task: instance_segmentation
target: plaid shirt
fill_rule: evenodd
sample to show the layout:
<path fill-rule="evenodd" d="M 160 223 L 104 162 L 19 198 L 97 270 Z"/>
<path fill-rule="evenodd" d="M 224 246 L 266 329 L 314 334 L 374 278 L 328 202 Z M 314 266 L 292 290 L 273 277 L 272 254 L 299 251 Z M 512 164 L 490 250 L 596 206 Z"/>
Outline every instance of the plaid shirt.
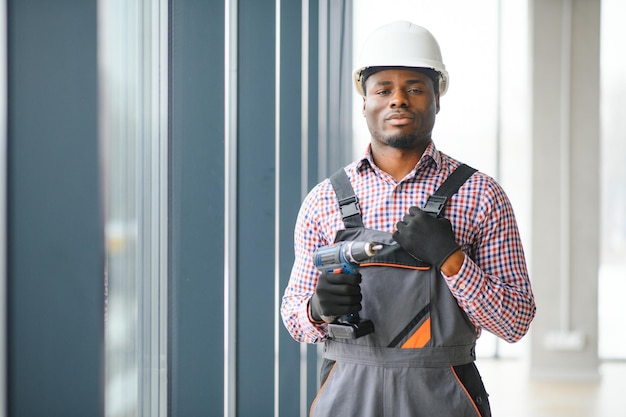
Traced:
<path fill-rule="evenodd" d="M 535 314 L 535 305 L 522 246 L 513 210 L 507 196 L 495 180 L 478 171 L 465 182 L 457 194 L 450 198 L 443 213 L 451 222 L 456 239 L 466 256 L 460 271 L 454 276 L 443 276 L 451 292 L 478 330 L 485 329 L 510 342 L 515 342 L 525 335 Z M 313 323 L 308 319 L 307 302 L 315 291 L 319 273 L 313 262 L 312 255 L 317 248 L 333 243 L 337 231 L 345 228 L 340 215 L 336 198 L 330 181 L 326 179 L 312 189 L 303 202 L 296 223 L 294 236 L 295 260 L 290 279 L 282 300 L 281 312 L 285 326 L 295 340 L 308 343 L 316 343 L 327 339 L 327 325 Z M 360 203 L 364 226 L 371 229 L 392 232 L 411 206 L 423 207 L 428 199 L 460 163 L 436 149 L 432 141 L 414 169 L 400 183 L 373 163 L 369 145 L 363 158 L 348 165 L 345 169 Z"/>

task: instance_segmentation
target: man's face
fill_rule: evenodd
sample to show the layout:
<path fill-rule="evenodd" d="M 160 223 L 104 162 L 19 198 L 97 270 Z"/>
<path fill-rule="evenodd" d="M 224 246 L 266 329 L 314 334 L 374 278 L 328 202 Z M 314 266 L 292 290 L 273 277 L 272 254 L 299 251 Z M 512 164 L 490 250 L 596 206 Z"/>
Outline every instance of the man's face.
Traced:
<path fill-rule="evenodd" d="M 363 110 L 372 139 L 380 144 L 402 149 L 425 148 L 430 141 L 436 115 L 439 110 L 439 95 L 435 93 L 433 82 L 427 75 L 410 69 L 386 69 L 375 73 L 368 78 L 365 85 L 366 96 L 364 97 Z"/>

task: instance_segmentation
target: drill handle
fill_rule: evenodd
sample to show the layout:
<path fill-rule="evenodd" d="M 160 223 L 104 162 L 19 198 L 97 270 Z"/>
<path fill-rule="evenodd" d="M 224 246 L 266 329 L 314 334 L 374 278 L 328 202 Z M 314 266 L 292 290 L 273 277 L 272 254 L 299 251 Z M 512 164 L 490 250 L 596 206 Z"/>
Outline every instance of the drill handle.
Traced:
<path fill-rule="evenodd" d="M 340 323 L 358 323 L 360 320 L 360 316 L 358 312 L 353 312 L 355 313 L 351 313 L 344 315 L 340 316 L 337 321 Z M 359 268 L 358 265 L 350 264 L 352 263 L 345 262 L 342 269 L 342 273 L 349 274 L 356 274 Z"/>
<path fill-rule="evenodd" d="M 348 274 L 356 274 L 358 271 L 358 265 L 354 265 L 347 262 L 343 262 L 341 269 L 333 269 L 326 271 L 329 273 L 333 273 L 337 274 L 341 273 Z M 331 322 L 347 323 L 357 323 L 361 320 L 358 312 L 346 314 L 339 317 L 335 317 Z"/>

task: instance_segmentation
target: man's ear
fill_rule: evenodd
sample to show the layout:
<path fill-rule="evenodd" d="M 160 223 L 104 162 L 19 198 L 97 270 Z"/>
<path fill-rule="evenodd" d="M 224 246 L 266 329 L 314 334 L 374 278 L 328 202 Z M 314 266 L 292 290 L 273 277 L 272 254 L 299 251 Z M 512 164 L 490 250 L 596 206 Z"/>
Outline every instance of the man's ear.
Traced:
<path fill-rule="evenodd" d="M 362 111 L 363 116 L 365 117 L 366 113 L 366 96 L 361 97 L 363 98 L 363 102 Z"/>
<path fill-rule="evenodd" d="M 440 109 L 440 95 L 438 92 L 436 95 L 435 101 L 436 99 L 436 114 L 438 114 Z"/>

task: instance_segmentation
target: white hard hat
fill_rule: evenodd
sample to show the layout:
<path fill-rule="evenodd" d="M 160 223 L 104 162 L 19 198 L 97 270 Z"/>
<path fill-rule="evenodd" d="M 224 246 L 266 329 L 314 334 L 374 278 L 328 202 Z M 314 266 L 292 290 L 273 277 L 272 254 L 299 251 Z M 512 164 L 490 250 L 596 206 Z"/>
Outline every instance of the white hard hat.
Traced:
<path fill-rule="evenodd" d="M 365 96 L 363 88 L 362 72 L 367 68 L 374 67 L 403 67 L 431 69 L 439 73 L 439 92 L 442 97 L 447 90 L 449 81 L 448 74 L 443 63 L 439 46 L 433 35 L 426 29 L 407 21 L 396 21 L 376 29 L 366 40 L 362 48 L 353 73 L 354 84 L 357 91 L 360 95 Z"/>

